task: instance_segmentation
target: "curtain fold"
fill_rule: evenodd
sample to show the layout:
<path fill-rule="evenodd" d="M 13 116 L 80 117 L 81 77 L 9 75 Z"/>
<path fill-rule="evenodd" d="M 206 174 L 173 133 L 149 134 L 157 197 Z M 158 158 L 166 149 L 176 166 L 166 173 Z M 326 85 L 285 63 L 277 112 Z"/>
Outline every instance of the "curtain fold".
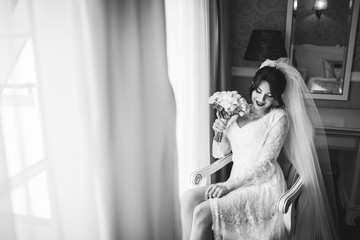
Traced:
<path fill-rule="evenodd" d="M 179 161 L 179 191 L 180 193 L 192 187 L 189 180 L 191 172 L 205 166 L 209 165 L 210 161 L 209 148 L 209 108 L 208 99 L 209 95 L 211 67 L 210 62 L 210 42 L 209 23 L 211 19 L 209 15 L 209 1 L 203 0 L 198 1 L 188 0 L 166 0 L 166 16 L 167 46 L 169 73 L 170 80 L 174 90 L 177 108 L 177 141 Z"/>
<path fill-rule="evenodd" d="M 106 2 L 105 7 L 107 15 L 106 22 L 109 39 L 107 43 L 107 54 L 109 61 L 106 65 L 109 76 L 109 99 L 111 112 L 109 122 L 111 130 L 110 137 L 110 159 L 113 164 L 111 171 L 111 176 L 117 183 L 113 190 L 115 195 L 115 211 L 114 222 L 116 229 L 116 239 L 177 239 L 179 228 L 177 216 L 178 216 L 178 198 L 175 129 L 175 105 L 173 93 L 169 82 L 167 69 L 165 25 L 165 7 L 163 1 L 125 1 L 111 0 Z"/>
<path fill-rule="evenodd" d="M 231 70 L 230 45 L 230 20 L 229 1 L 211 0 L 210 16 L 211 22 L 210 28 L 211 36 L 211 50 L 210 54 L 211 58 L 211 63 L 210 63 L 212 71 L 211 80 L 210 95 L 218 91 L 226 91 L 231 90 Z M 229 176 L 232 164 L 230 164 L 212 176 L 212 183 L 226 181 Z M 210 146 L 212 146 L 212 141 L 214 134 L 214 132 L 211 127 L 215 119 L 215 112 L 212 108 L 210 111 Z M 216 160 L 211 155 L 211 163 Z"/>
<path fill-rule="evenodd" d="M 175 133 L 175 104 L 167 68 L 164 0 L 141 1 L 57 0 L 15 1 L 8 0 L 1 3 L 7 6 L 5 15 L 1 14 L 8 24 L 0 23 L 0 41 L 15 46 L 18 39 L 23 39 L 25 35 L 15 30 L 22 26 L 26 29 L 26 42 L 32 43 L 29 48 L 33 53 L 33 60 L 22 60 L 25 52 L 21 50 L 19 60 L 13 60 L 17 53 L 15 48 L 9 49 L 9 54 L 0 60 L 15 62 L 15 69 L 6 68 L 11 74 L 2 74 L 1 85 L 1 118 L 0 150 L 9 149 L 15 144 L 20 164 L 16 165 L 6 150 L 4 158 L 0 158 L 0 218 L 1 224 L 0 239 L 75 239 L 180 239 L 180 227 L 178 199 L 178 176 Z M 19 138 L 10 138 L 4 134 L 5 120 L 9 118 L 9 112 L 13 113 L 10 123 Z M 23 73 L 26 66 L 34 67 L 34 76 Z M 22 16 L 28 17 L 28 21 L 16 21 L 17 25 L 10 23 Z M 27 151 L 36 145 L 37 151 L 30 156 Z M 35 99 L 31 106 L 22 99 Z M 17 14 L 24 8 L 26 15 Z M 39 129 L 33 127 L 29 122 L 37 117 L 32 121 Z"/>

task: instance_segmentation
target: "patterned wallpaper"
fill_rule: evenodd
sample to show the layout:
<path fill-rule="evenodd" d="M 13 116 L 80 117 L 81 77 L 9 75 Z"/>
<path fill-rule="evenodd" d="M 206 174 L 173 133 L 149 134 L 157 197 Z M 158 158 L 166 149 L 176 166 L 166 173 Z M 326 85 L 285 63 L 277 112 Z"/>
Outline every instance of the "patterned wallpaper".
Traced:
<path fill-rule="evenodd" d="M 231 44 L 231 54 L 232 66 L 241 67 L 258 67 L 259 63 L 245 60 L 243 58 L 252 30 L 257 29 L 273 29 L 280 30 L 285 33 L 286 18 L 287 4 L 287 0 L 230 0 L 231 32 L 230 40 Z M 315 14 L 311 10 L 312 6 L 308 7 L 312 13 L 310 16 L 298 16 L 305 27 L 302 28 L 307 30 L 306 34 L 298 34 L 309 38 L 321 35 L 331 40 L 331 45 L 343 45 L 343 29 L 342 25 L 346 24 L 348 18 L 341 18 L 333 21 L 329 18 L 335 15 L 337 10 L 330 10 L 330 8 L 339 10 L 345 6 L 347 1 L 337 1 L 340 3 L 335 3 L 329 0 L 329 9 L 322 15 L 320 20 L 316 18 Z M 354 54 L 353 71 L 360 71 L 360 23 L 358 27 Z M 319 31 L 321 25 L 325 25 L 320 29 L 333 29 L 328 31 Z M 309 1 L 313 3 L 313 0 L 307 0 L 303 1 L 297 1 L 301 4 Z M 315 44 L 319 44 L 321 40 L 310 40 Z M 304 38 L 297 41 L 305 41 Z"/>
<path fill-rule="evenodd" d="M 312 9 L 312 5 L 314 4 L 314 0 L 303 0 L 298 2 L 298 7 L 296 15 L 295 28 L 295 44 L 310 44 L 326 46 L 334 46 L 336 45 L 345 46 L 349 31 L 351 11 L 349 9 L 349 1 L 328 0 L 328 9 L 324 11 L 319 20 Z"/>
<path fill-rule="evenodd" d="M 232 56 L 232 66 L 258 67 L 259 63 L 245 60 L 243 59 L 252 30 L 257 29 L 263 29 L 280 30 L 285 34 L 286 16 L 287 0 L 230 0 L 231 27 L 230 31 L 231 33 L 230 37 Z"/>
<path fill-rule="evenodd" d="M 298 2 L 298 11 L 296 17 L 296 22 L 295 43 L 298 44 L 308 43 L 318 45 L 325 45 L 330 46 L 337 45 L 344 46 L 346 43 L 351 19 L 350 16 L 351 12 L 348 7 L 350 1 L 328 0 L 328 9 L 324 11 L 320 19 L 317 18 L 312 10 L 313 0 L 303 0 Z M 360 71 L 360 33 L 358 29 L 357 31 L 356 44 L 354 54 L 353 71 Z"/>

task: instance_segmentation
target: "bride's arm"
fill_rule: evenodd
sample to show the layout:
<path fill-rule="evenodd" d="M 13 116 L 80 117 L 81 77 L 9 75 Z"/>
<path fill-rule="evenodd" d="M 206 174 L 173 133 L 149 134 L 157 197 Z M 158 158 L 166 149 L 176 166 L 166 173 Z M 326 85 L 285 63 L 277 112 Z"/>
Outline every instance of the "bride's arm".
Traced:
<path fill-rule="evenodd" d="M 212 154 L 214 158 L 221 158 L 231 153 L 231 145 L 229 139 L 227 135 L 227 130 L 229 126 L 230 126 L 232 122 L 236 121 L 237 117 L 238 116 L 232 116 L 223 128 L 224 128 L 223 135 L 221 142 L 217 142 L 213 140 L 212 149 Z M 214 123 L 213 128 L 215 131 L 220 128 L 219 127 L 217 124 L 217 120 Z"/>
<path fill-rule="evenodd" d="M 273 163 L 277 159 L 286 138 L 288 130 L 288 122 L 287 115 L 284 114 L 274 123 L 266 137 L 265 141 L 262 147 L 259 151 L 259 156 L 253 161 L 255 161 L 251 168 L 244 175 L 236 177 L 236 178 L 228 181 L 227 183 L 229 190 L 233 190 L 240 187 L 251 184 L 259 180 L 267 174 L 270 174 L 274 169 Z"/>
<path fill-rule="evenodd" d="M 223 136 L 221 142 L 215 142 L 217 141 L 213 140 L 212 150 L 212 154 L 214 158 L 221 158 L 227 155 L 231 152 L 231 145 L 226 133 L 225 131 L 223 134 Z"/>

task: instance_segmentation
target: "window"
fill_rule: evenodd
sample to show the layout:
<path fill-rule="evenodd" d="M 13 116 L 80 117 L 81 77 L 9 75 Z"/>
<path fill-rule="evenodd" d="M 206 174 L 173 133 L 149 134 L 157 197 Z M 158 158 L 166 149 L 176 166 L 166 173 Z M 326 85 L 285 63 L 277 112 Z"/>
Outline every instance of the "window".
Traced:
<path fill-rule="evenodd" d="M 10 70 L 9 76 L 1 86 L 1 104 L 0 109 L 1 117 L 0 122 L 3 133 L 3 151 L 6 162 L 8 184 L 11 192 L 11 196 L 8 200 L 13 212 L 13 216 L 16 224 L 15 229 L 16 235 L 18 239 L 26 239 L 30 236 L 35 239 L 53 239 L 51 227 L 51 214 L 48 190 L 48 179 L 47 168 L 44 158 L 44 152 L 42 134 L 40 111 L 38 100 L 38 94 L 32 39 L 25 39 L 14 62 L 15 62 Z"/>

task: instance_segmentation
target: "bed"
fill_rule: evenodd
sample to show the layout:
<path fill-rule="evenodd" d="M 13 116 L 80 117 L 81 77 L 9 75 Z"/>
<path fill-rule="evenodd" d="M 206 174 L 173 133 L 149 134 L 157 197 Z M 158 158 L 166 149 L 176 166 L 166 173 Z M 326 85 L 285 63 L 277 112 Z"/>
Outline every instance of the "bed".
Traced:
<path fill-rule="evenodd" d="M 300 45 L 295 45 L 294 50 L 294 62 L 306 83 L 310 91 L 314 93 L 329 93 L 342 94 L 343 77 L 342 79 L 344 68 L 343 63 L 345 47 L 335 46 L 320 46 L 308 44 L 304 44 Z"/>
<path fill-rule="evenodd" d="M 339 81 L 335 78 L 312 77 L 311 77 L 308 81 L 307 84 L 308 88 L 311 93 L 317 93 L 336 94 L 342 94 L 342 81 Z"/>

